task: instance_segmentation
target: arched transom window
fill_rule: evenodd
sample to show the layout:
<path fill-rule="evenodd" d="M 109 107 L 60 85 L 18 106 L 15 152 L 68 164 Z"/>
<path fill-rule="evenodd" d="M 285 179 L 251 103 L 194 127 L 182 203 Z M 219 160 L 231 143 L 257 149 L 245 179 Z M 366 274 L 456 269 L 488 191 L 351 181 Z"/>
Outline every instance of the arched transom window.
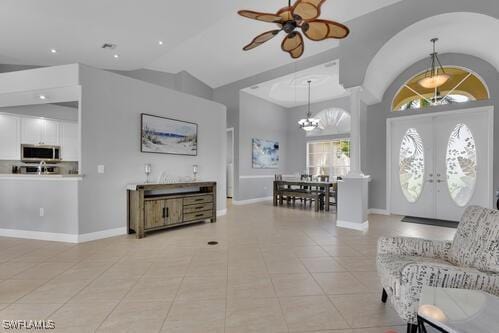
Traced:
<path fill-rule="evenodd" d="M 319 127 L 313 131 L 307 132 L 306 136 L 319 136 L 326 135 L 345 134 L 350 132 L 351 118 L 349 113 L 344 110 L 340 108 L 330 108 L 323 110 L 312 117 L 319 120 Z"/>
<path fill-rule="evenodd" d="M 419 74 L 413 77 L 402 86 L 394 98 L 392 106 L 392 111 L 403 111 L 413 109 L 419 109 L 437 105 L 464 103 L 471 101 L 489 99 L 489 93 L 487 88 L 483 81 L 475 74 L 466 69 L 455 67 L 444 67 L 445 74 L 449 75 L 449 79 L 442 85 L 436 88 L 425 88 L 419 82 L 425 77 L 425 72 Z"/>

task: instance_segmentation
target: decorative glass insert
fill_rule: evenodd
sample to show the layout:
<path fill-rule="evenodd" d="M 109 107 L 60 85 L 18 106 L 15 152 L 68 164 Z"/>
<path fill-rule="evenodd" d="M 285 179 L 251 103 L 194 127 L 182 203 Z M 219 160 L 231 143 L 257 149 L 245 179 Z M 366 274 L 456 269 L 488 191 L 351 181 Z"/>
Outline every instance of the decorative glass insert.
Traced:
<path fill-rule="evenodd" d="M 464 124 L 458 124 L 452 132 L 449 138 L 446 157 L 447 180 L 447 184 L 450 195 L 454 201 L 458 206 L 463 207 L 469 202 L 474 192 L 477 175 L 477 155 L 475 141 L 469 127 Z"/>
<path fill-rule="evenodd" d="M 423 190 L 424 172 L 425 166 L 423 141 L 416 129 L 410 127 L 402 139 L 399 156 L 399 171 L 400 183 L 403 194 L 410 203 L 416 202 L 419 198 Z"/>

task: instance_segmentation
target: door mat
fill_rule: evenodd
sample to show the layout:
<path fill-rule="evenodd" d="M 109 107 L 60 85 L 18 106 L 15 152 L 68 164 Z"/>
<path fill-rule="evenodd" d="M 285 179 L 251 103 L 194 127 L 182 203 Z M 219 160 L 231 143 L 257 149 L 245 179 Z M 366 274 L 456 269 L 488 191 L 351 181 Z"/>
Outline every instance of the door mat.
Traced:
<path fill-rule="evenodd" d="M 400 220 L 403 222 L 413 223 L 443 227 L 452 228 L 457 228 L 458 224 L 458 221 L 453 221 L 434 219 L 417 217 L 409 216 L 405 216 Z"/>

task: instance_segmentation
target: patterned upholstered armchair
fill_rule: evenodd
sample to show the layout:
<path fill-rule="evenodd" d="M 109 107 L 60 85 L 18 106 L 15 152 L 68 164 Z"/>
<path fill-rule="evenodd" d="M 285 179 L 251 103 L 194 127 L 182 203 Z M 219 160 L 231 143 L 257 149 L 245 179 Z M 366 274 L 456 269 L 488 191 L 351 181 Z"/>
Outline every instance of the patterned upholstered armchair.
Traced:
<path fill-rule="evenodd" d="M 427 286 L 481 290 L 499 296 L 499 211 L 470 205 L 466 210 L 460 222 L 453 241 L 435 241 L 413 238 L 396 237 L 392 238 L 381 238 L 378 243 L 377 267 L 383 290 L 382 301 L 385 302 L 389 298 L 399 316 L 408 322 L 407 332 L 416 332 L 417 310 L 422 287 Z"/>

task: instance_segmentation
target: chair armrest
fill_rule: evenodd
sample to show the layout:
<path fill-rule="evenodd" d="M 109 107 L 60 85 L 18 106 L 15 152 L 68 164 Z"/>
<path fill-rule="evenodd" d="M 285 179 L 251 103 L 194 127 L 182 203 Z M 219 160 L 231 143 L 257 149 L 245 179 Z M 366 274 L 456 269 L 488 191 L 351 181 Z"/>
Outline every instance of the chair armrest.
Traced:
<path fill-rule="evenodd" d="M 414 294 L 416 288 L 419 292 L 423 286 L 481 290 L 495 295 L 499 295 L 499 273 L 483 272 L 471 267 L 462 267 L 438 263 L 414 263 L 408 265 L 403 268 L 401 276 L 401 286 L 407 285 L 411 287 L 406 289 L 402 287 L 402 289 Z"/>
<path fill-rule="evenodd" d="M 383 237 L 378 240 L 378 246 L 377 250 L 378 254 L 390 254 L 408 256 L 418 256 L 434 258 L 447 259 L 452 242 L 448 241 L 439 241 L 416 238 L 404 237 Z"/>

